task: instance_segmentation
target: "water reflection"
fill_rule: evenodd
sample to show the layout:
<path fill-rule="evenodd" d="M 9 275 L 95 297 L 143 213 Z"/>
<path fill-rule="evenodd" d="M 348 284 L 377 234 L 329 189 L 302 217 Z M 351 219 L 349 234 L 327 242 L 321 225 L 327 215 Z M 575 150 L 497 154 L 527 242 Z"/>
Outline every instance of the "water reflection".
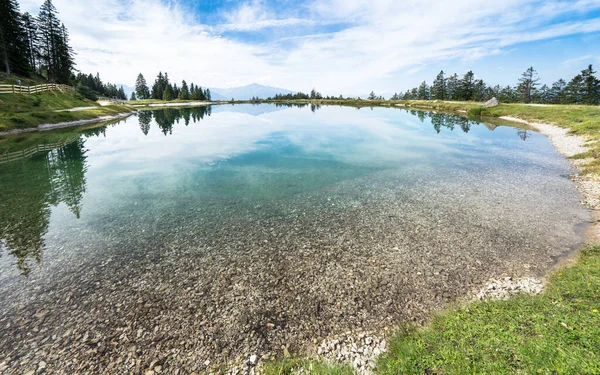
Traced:
<path fill-rule="evenodd" d="M 458 155 L 490 152 L 485 146 L 475 149 L 478 138 L 487 138 L 490 144 L 507 138 L 529 140 L 532 134 L 526 130 L 504 132 L 494 131 L 497 125 L 485 124 L 457 115 L 413 110 L 372 108 L 359 114 L 350 108 L 324 107 L 313 104 L 279 104 L 272 105 L 242 105 L 214 107 L 214 112 L 220 114 L 211 118 L 213 107 L 166 109 L 139 112 L 130 121 L 83 130 L 72 129 L 0 141 L 0 153 L 8 155 L 22 145 L 22 158 L 0 164 L 0 245 L 3 254 L 8 253 L 22 274 L 27 276 L 35 263 L 41 261 L 54 207 L 63 203 L 77 220 L 84 210 L 82 202 L 87 190 L 86 176 L 96 191 L 95 200 L 103 202 L 95 207 L 86 206 L 94 217 L 104 205 L 113 214 L 139 195 L 147 194 L 151 202 L 160 198 L 152 195 L 153 189 L 187 199 L 186 204 L 200 204 L 209 198 L 213 200 L 227 194 L 237 200 L 268 199 L 309 191 L 316 191 L 321 187 L 385 168 L 400 168 L 405 163 L 429 163 L 428 158 L 449 159 Z M 49 145 L 60 144 L 50 151 L 39 152 L 27 159 L 25 150 L 35 146 L 36 139 L 39 144 Z M 87 176 L 90 165 L 95 166 L 95 173 Z M 458 129 L 470 136 L 461 136 Z M 413 124 L 417 118 L 420 124 Z"/>
<path fill-rule="evenodd" d="M 47 232 L 50 219 L 51 207 L 63 202 L 78 219 L 82 210 L 81 201 L 86 190 L 86 158 L 85 142 L 82 137 L 63 147 L 36 156 L 31 160 L 20 160 L 3 165 L 0 181 L 0 189 L 4 198 L 0 201 L 0 235 L 3 250 L 16 259 L 16 266 L 24 276 L 28 275 L 33 262 L 41 262 L 44 245 L 44 236 Z"/>

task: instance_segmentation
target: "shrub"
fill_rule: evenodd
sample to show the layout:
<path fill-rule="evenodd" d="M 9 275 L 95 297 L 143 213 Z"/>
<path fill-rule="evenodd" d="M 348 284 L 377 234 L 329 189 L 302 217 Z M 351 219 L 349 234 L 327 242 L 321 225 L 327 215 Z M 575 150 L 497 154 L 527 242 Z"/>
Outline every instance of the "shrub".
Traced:
<path fill-rule="evenodd" d="M 482 116 L 484 113 L 485 112 L 485 108 L 481 107 L 476 107 L 468 110 L 468 116 Z"/>

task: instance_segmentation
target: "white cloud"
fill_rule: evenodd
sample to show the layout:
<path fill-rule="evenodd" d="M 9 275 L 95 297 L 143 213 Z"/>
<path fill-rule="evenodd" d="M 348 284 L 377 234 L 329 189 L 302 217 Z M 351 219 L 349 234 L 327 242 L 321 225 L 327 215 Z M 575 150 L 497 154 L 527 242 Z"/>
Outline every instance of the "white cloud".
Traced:
<path fill-rule="evenodd" d="M 131 84 L 140 71 L 151 81 L 159 70 L 169 72 L 172 79 L 179 81 L 184 78 L 204 86 L 223 87 L 249 84 L 253 82 L 306 91 L 314 86 L 327 93 L 356 94 L 376 90 L 393 92 L 394 78 L 398 73 L 436 62 L 455 59 L 476 59 L 499 53 L 518 43 L 600 31 L 600 22 L 596 19 L 557 23 L 548 22 L 563 14 L 583 14 L 587 11 L 600 8 L 599 0 L 508 0 L 493 2 L 482 0 L 407 0 L 402 2 L 395 0 L 316 0 L 303 8 L 305 15 L 301 16 L 294 10 L 275 12 L 265 1 L 251 1 L 222 16 L 224 23 L 216 25 L 200 25 L 191 12 L 176 2 L 167 4 L 157 0 L 135 0 L 127 2 L 116 0 L 54 0 L 61 18 L 70 30 L 79 70 L 86 72 L 98 72 L 108 81 Z M 278 39 L 256 43 L 226 38 L 226 31 L 255 32 L 272 32 Z M 286 34 L 285 30 L 333 23 L 351 25 L 336 32 L 321 32 L 312 35 Z M 42 0 L 21 0 L 21 9 L 35 12 Z"/>

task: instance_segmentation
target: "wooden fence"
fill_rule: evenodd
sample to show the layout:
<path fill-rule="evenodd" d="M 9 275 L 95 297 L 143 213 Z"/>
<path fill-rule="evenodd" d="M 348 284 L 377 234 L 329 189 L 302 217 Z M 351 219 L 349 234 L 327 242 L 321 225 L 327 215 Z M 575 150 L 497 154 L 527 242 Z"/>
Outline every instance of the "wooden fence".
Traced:
<path fill-rule="evenodd" d="M 45 84 L 33 86 L 11 85 L 4 84 L 0 84 L 0 94 L 32 94 L 47 91 L 57 90 L 62 91 L 75 91 L 73 87 L 67 85 L 50 83 L 49 84 Z"/>
<path fill-rule="evenodd" d="M 18 151 L 8 152 L 0 153 L 0 164 L 5 163 L 12 161 L 29 157 L 39 152 L 50 151 L 60 147 L 62 147 L 75 141 L 79 136 L 75 136 L 62 141 L 50 144 L 39 144 L 35 146 L 25 149 Z"/>

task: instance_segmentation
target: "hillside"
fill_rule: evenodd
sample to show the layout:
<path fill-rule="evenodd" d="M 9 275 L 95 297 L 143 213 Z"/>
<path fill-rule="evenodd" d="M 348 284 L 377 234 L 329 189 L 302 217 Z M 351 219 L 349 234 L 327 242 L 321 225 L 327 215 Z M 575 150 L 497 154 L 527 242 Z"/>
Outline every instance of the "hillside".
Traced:
<path fill-rule="evenodd" d="M 41 124 L 51 124 L 81 120 L 88 120 L 103 116 L 109 116 L 132 111 L 133 110 L 125 106 L 113 105 L 103 107 L 93 101 L 86 99 L 80 94 L 76 92 L 55 90 L 30 95 L 22 94 L 0 94 L 0 132 L 15 129 L 33 128 Z M 33 78 L 25 79 L 14 76 L 4 76 L 0 81 L 6 84 L 13 83 L 20 78 L 23 84 L 40 84 L 40 80 Z M 72 111 L 75 107 L 78 111 Z"/>

